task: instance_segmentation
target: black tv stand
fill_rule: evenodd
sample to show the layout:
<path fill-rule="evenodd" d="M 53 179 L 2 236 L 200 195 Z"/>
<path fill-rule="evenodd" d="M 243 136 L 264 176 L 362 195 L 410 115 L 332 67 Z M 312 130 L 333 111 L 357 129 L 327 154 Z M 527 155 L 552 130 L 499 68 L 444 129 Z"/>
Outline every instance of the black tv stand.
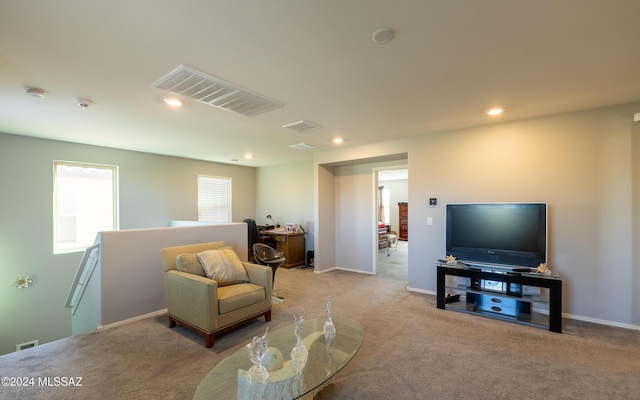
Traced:
<path fill-rule="evenodd" d="M 539 327 L 544 327 L 553 332 L 562 333 L 562 280 L 556 275 L 548 275 L 538 274 L 529 269 L 522 271 L 503 269 L 498 267 L 440 263 L 437 266 L 437 309 L 449 309 L 481 315 Z M 460 302 L 447 302 L 447 295 L 452 296 L 460 295 Z M 468 284 L 454 283 L 456 277 L 468 278 Z M 531 294 L 525 289 L 530 287 L 535 294 Z"/>

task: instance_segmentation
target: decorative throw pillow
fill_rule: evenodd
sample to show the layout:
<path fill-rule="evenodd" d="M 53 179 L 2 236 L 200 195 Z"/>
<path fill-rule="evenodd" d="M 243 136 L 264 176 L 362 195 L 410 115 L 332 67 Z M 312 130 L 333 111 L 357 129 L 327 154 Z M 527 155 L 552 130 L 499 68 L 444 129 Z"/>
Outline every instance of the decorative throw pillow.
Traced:
<path fill-rule="evenodd" d="M 249 279 L 244 266 L 234 251 L 230 249 L 218 249 L 216 250 L 208 250 L 203 252 L 197 253 L 197 257 L 201 264 L 208 278 L 212 279 L 217 281 L 219 286 L 223 286 L 232 284 L 249 282 Z"/>
<path fill-rule="evenodd" d="M 204 270 L 195 253 L 189 254 L 179 254 L 176 258 L 176 268 L 180 271 L 189 273 L 204 277 L 206 275 Z"/>

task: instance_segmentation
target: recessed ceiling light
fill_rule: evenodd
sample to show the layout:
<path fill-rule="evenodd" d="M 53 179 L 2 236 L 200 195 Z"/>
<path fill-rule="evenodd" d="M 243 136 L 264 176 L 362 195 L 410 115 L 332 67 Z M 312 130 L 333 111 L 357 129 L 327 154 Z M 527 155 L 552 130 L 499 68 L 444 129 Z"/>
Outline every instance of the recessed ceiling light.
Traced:
<path fill-rule="evenodd" d="M 245 154 L 244 157 L 245 159 L 249 160 L 253 158 L 254 157 L 250 154 Z"/>
<path fill-rule="evenodd" d="M 494 108 L 487 111 L 487 114 L 493 116 L 501 114 L 503 111 L 503 109 L 499 108 Z"/>
<path fill-rule="evenodd" d="M 164 102 L 168 105 L 172 107 L 180 107 L 184 104 L 183 103 L 180 99 L 176 98 L 164 98 Z"/>
<path fill-rule="evenodd" d="M 343 139 L 341 138 L 335 138 L 334 137 L 333 142 L 337 144 L 343 143 Z"/>

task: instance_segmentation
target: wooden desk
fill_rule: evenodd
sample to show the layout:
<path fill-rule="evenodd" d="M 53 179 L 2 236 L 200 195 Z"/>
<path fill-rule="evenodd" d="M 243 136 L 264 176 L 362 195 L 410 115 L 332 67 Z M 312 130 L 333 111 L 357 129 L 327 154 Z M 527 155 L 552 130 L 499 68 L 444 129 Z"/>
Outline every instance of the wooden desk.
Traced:
<path fill-rule="evenodd" d="M 290 233 L 274 231 L 265 231 L 261 234 L 266 235 L 273 236 L 276 242 L 276 249 L 284 253 L 286 260 L 280 267 L 289 268 L 305 265 L 305 233 Z"/>

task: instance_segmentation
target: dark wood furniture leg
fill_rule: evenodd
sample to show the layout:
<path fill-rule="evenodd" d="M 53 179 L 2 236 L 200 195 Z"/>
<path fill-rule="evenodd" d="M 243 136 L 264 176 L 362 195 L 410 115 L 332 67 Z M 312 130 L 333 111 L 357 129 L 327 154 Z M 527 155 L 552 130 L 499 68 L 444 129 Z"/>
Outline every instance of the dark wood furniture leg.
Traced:
<path fill-rule="evenodd" d="M 264 316 L 267 323 L 271 321 L 271 309 L 270 309 L 261 313 L 254 315 L 236 323 L 225 327 L 210 333 L 202 330 L 184 321 L 179 320 L 171 315 L 168 316 L 168 323 L 170 328 L 174 328 L 177 323 L 201 335 L 205 338 L 205 344 L 207 348 L 213 347 L 215 336 L 233 329 L 250 321 Z"/>

